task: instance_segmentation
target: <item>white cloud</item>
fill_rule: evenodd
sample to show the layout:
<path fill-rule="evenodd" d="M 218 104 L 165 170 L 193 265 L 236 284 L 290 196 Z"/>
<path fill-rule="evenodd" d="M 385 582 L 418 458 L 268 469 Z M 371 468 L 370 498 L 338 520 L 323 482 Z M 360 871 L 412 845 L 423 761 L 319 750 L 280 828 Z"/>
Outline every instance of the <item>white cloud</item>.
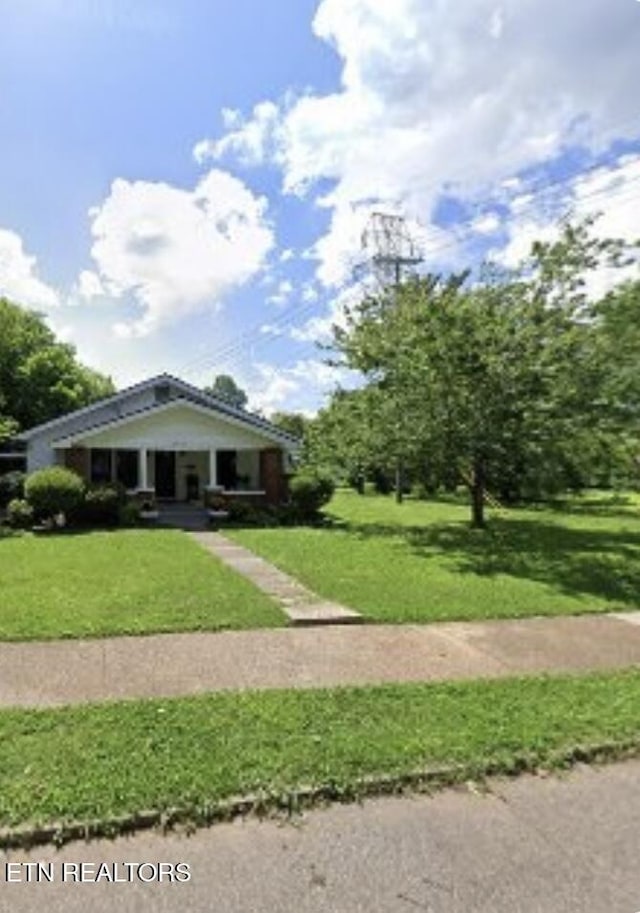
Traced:
<path fill-rule="evenodd" d="M 99 276 L 95 272 L 88 270 L 82 270 L 79 275 L 75 286 L 72 292 L 72 297 L 81 299 L 88 302 L 98 297 L 104 296 L 106 293 Z"/>
<path fill-rule="evenodd" d="M 294 286 L 290 280 L 283 280 L 279 282 L 275 292 L 270 295 L 267 299 L 268 303 L 278 306 L 282 306 L 286 304 L 294 290 Z"/>
<path fill-rule="evenodd" d="M 0 295 L 8 298 L 26 307 L 46 311 L 60 304 L 59 292 L 39 278 L 36 257 L 27 253 L 21 237 L 11 230 L 0 228 Z"/>
<path fill-rule="evenodd" d="M 256 276 L 274 242 L 273 233 L 266 216 L 266 199 L 256 196 L 239 180 L 224 172 L 213 169 L 191 191 L 163 183 L 115 181 L 106 200 L 91 212 L 94 242 L 92 252 L 98 281 L 109 295 L 118 298 L 130 293 L 143 311 L 139 319 L 117 323 L 116 332 L 123 337 L 144 335 L 187 314 L 206 307 L 217 307 L 224 296 Z"/>
<path fill-rule="evenodd" d="M 571 214 L 577 221 L 600 211 L 599 216 L 593 228 L 595 235 L 604 238 L 619 238 L 631 243 L 640 238 L 640 208 L 637 203 L 640 186 L 640 156 L 625 156 L 619 160 L 559 187 L 552 202 L 548 197 L 540 200 L 517 198 L 513 201 L 512 216 L 508 223 L 508 242 L 504 248 L 493 252 L 493 259 L 507 267 L 515 267 L 528 256 L 534 241 L 554 241 L 559 235 L 558 214 Z M 638 275 L 637 264 L 624 269 L 602 268 L 586 276 L 586 289 L 589 297 L 598 298 L 616 283 Z"/>
<path fill-rule="evenodd" d="M 272 101 L 264 101 L 255 106 L 250 118 L 245 119 L 238 110 L 223 109 L 223 122 L 228 131 L 221 140 L 202 140 L 195 145 L 193 153 L 195 159 L 200 165 L 210 159 L 217 160 L 230 153 L 236 154 L 240 161 L 249 165 L 256 165 L 263 162 L 268 152 L 275 149 L 276 139 L 280 126 L 280 108 Z"/>
<path fill-rule="evenodd" d="M 288 411 L 298 411 L 311 415 L 318 409 L 318 404 L 339 386 L 356 382 L 354 373 L 343 369 L 334 368 L 317 358 L 298 360 L 293 366 L 284 368 L 264 363 L 258 363 L 254 366 L 258 379 L 256 383 L 248 385 L 250 407 L 267 414 L 282 409 Z"/>
<path fill-rule="evenodd" d="M 284 189 L 304 196 L 319 182 L 331 182 L 332 190 L 320 201 L 334 209 L 328 236 L 318 243 L 319 275 L 326 284 L 347 282 L 347 260 L 358 252 L 354 215 L 381 204 L 400 206 L 407 214 L 428 224 L 441 191 L 473 199 L 497 184 L 512 192 L 514 177 L 525 168 L 556 157 L 570 147 L 580 145 L 598 153 L 607 148 L 614 138 L 637 136 L 636 100 L 629 88 L 640 79 L 637 7 L 628 1 L 605 6 L 598 0 L 560 5 L 554 0 L 475 0 L 457 4 L 419 0 L 321 0 L 312 26 L 317 36 L 332 45 L 343 62 L 341 90 L 327 95 L 307 94 L 274 108 L 263 102 L 248 119 L 238 118 L 228 134 L 210 145 L 216 155 L 233 154 L 245 161 L 272 161 L 282 168 Z"/>

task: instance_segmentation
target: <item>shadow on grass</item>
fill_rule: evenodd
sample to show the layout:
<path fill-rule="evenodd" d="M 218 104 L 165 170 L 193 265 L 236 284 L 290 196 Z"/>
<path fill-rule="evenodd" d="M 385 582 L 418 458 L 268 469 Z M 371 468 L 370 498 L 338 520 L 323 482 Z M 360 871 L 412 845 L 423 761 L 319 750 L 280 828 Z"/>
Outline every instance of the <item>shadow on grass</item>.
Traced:
<path fill-rule="evenodd" d="M 541 582 L 572 596 L 591 596 L 627 607 L 640 606 L 640 531 L 577 529 L 546 521 L 533 515 L 525 520 L 506 516 L 492 518 L 487 530 L 472 530 L 467 523 L 448 523 L 417 527 L 378 524 L 336 523 L 333 528 L 344 530 L 362 539 L 388 537 L 404 541 L 414 556 L 424 559 L 445 559 L 448 567 L 454 572 L 485 577 L 504 575 Z"/>

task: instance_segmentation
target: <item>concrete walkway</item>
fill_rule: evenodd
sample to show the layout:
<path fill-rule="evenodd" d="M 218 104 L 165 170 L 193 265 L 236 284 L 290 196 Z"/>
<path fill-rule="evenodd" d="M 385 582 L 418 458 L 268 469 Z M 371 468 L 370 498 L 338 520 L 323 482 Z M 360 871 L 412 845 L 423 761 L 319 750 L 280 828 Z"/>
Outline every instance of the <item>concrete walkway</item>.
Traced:
<path fill-rule="evenodd" d="M 547 672 L 574 672 L 620 668 L 640 664 L 640 612 L 616 615 L 602 615 L 414 626 L 369 625 L 274 629 L 236 632 L 177 634 L 35 643 L 0 643 L 0 706 L 43 706 L 127 698 L 166 697 L 220 690 L 323 687 L 327 686 L 500 677 Z"/>
<path fill-rule="evenodd" d="M 288 617 L 292 625 L 343 624 L 361 621 L 361 616 L 358 612 L 333 602 L 328 602 L 309 590 L 296 580 L 244 547 L 228 539 L 219 532 L 194 532 L 190 534 L 197 542 L 228 566 L 248 579 L 256 586 L 276 601 Z"/>

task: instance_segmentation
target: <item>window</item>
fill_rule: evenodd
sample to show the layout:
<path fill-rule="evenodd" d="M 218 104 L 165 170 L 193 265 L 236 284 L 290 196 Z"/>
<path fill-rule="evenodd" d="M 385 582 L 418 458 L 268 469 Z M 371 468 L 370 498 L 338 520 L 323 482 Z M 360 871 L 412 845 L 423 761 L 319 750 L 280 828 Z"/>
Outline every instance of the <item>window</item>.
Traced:
<path fill-rule="evenodd" d="M 106 484 L 112 481 L 112 451 L 109 449 L 91 449 L 91 455 L 90 474 L 91 482 L 97 484 Z"/>
<path fill-rule="evenodd" d="M 138 452 L 135 450 L 118 450 L 116 453 L 116 480 L 127 489 L 135 489 L 138 485 Z"/>

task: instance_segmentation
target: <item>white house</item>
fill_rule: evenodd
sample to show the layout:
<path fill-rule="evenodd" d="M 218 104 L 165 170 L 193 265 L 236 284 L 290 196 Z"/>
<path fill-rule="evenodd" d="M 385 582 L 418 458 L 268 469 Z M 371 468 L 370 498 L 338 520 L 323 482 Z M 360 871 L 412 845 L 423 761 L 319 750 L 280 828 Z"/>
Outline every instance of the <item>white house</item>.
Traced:
<path fill-rule="evenodd" d="M 51 465 L 64 465 L 76 471 L 89 483 L 119 482 L 131 493 L 143 498 L 207 502 L 212 493 L 279 504 L 286 496 L 286 479 L 299 444 L 297 440 L 261 417 L 249 413 L 167 374 L 162 374 L 128 388 L 93 404 L 23 432 L 17 438 L 26 444 L 27 472 Z"/>

